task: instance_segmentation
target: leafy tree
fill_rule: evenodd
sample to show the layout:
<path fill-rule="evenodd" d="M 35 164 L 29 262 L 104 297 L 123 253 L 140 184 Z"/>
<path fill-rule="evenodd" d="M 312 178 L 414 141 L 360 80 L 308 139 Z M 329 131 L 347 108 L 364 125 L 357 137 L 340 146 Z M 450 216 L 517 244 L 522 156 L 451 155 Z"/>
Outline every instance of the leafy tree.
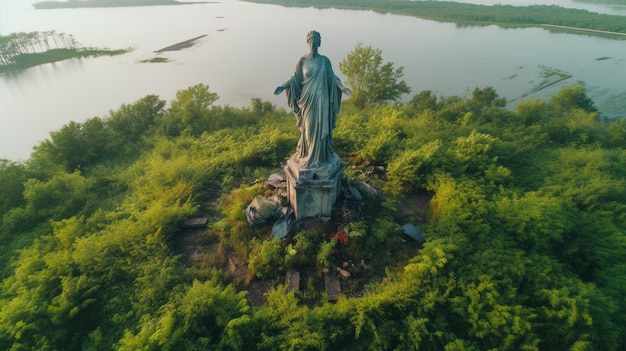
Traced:
<path fill-rule="evenodd" d="M 404 80 L 399 81 L 403 76 L 403 67 L 395 68 L 392 62 L 383 63 L 382 50 L 373 48 L 359 43 L 355 48 L 344 60 L 339 63 L 340 70 L 346 76 L 348 84 L 353 91 L 352 99 L 356 105 L 362 107 L 366 105 L 378 105 L 390 101 L 397 101 L 403 94 L 410 93 L 411 90 Z"/>
<path fill-rule="evenodd" d="M 35 147 L 35 158 L 44 160 L 47 162 L 52 162 L 65 167 L 66 171 L 71 172 L 82 167 L 88 167 L 101 161 L 107 155 L 109 144 L 111 137 L 110 131 L 106 128 L 105 122 L 99 117 L 87 119 L 84 123 L 70 122 L 58 131 L 54 131 L 50 133 L 50 138 Z"/>
<path fill-rule="evenodd" d="M 210 92 L 208 85 L 201 83 L 177 92 L 175 100 L 171 102 L 171 106 L 164 119 L 164 126 L 166 134 L 171 135 L 178 135 L 183 132 L 193 135 L 199 135 L 206 130 L 213 130 L 218 129 L 219 125 L 207 125 L 209 121 L 210 108 L 213 103 L 220 98 L 216 93 Z"/>
<path fill-rule="evenodd" d="M 583 87 L 579 85 L 563 88 L 555 95 L 551 97 L 550 102 L 555 109 L 558 116 L 563 113 L 573 109 L 581 109 L 587 112 L 596 112 L 597 110 L 593 102 L 585 93 Z"/>
<path fill-rule="evenodd" d="M 435 110 L 438 108 L 437 97 L 433 95 L 432 91 L 428 90 L 425 90 L 413 96 L 413 98 L 409 101 L 408 105 L 413 111 L 413 113 L 418 114 L 426 110 Z"/>
<path fill-rule="evenodd" d="M 166 102 L 160 99 L 155 95 L 148 95 L 129 105 L 125 104 L 115 111 L 111 111 L 106 123 L 120 139 L 131 143 L 139 140 L 142 135 L 148 131 L 155 128 L 163 115 Z"/>
<path fill-rule="evenodd" d="M 3 214 L 12 208 L 22 205 L 24 201 L 22 195 L 24 188 L 22 183 L 28 179 L 28 172 L 25 165 L 7 160 L 3 159 L 0 159 L 0 193 L 3 195 L 0 198 L 0 214 Z"/>

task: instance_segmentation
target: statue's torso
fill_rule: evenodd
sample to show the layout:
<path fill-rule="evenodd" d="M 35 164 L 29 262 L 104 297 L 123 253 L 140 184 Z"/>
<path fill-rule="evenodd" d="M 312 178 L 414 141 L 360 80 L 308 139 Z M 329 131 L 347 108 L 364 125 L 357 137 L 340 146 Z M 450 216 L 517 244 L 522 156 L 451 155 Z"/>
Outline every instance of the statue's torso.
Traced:
<path fill-rule="evenodd" d="M 324 73 L 319 71 L 324 69 L 324 56 L 319 55 L 312 57 L 303 56 L 302 60 L 302 73 L 305 79 L 313 77 L 316 73 Z"/>

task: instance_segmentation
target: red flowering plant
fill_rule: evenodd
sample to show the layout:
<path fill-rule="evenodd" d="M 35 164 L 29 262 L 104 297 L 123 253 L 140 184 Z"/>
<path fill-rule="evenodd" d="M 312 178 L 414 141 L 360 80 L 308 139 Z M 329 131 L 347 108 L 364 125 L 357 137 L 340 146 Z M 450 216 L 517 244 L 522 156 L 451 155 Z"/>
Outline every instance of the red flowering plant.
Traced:
<path fill-rule="evenodd" d="M 341 243 L 345 245 L 347 245 L 349 240 L 348 236 L 343 230 L 339 230 L 331 235 L 330 238 L 332 240 L 334 239 Z"/>

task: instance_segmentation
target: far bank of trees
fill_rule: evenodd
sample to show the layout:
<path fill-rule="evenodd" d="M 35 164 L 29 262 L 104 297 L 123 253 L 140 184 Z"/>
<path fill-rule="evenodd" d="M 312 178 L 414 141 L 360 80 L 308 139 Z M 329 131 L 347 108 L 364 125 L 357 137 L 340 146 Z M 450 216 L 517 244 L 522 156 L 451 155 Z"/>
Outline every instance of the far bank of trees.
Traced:
<path fill-rule="evenodd" d="M 0 36 L 0 65 L 9 65 L 15 63 L 15 58 L 22 55 L 41 53 L 54 49 L 80 49 L 81 47 L 72 34 L 59 33 L 53 31 L 46 31 L 24 32 L 12 33 L 5 36 Z"/>
<path fill-rule="evenodd" d="M 20 70 L 39 65 L 74 58 L 78 58 L 105 55 L 118 55 L 128 52 L 129 49 L 120 49 L 114 50 L 83 47 L 71 34 L 59 33 L 52 31 L 45 31 L 43 32 L 24 32 L 14 33 L 4 36 L 0 36 L 0 73 L 15 70 Z"/>
<path fill-rule="evenodd" d="M 541 5 L 517 6 L 497 4 L 493 6 L 445 1 L 411 1 L 397 0 L 393 1 L 381 0 L 369 0 L 365 1 L 357 0 L 247 0 L 251 2 L 277 4 L 285 6 L 304 7 L 331 7 L 349 9 L 371 10 L 384 13 L 392 13 L 442 21 L 454 22 L 459 24 L 480 25 L 494 24 L 506 26 L 539 26 L 546 24 L 620 33 L 626 33 L 626 24 L 623 16 L 593 13 L 585 10 L 564 8 L 554 5 Z"/>
<path fill-rule="evenodd" d="M 33 6 L 37 9 L 49 9 L 72 8 L 94 8 L 119 7 L 155 6 L 174 5 L 179 5 L 203 3 L 205 2 L 181 2 L 173 0 L 91 0 L 69 1 L 56 1 L 43 1 L 34 3 Z"/>

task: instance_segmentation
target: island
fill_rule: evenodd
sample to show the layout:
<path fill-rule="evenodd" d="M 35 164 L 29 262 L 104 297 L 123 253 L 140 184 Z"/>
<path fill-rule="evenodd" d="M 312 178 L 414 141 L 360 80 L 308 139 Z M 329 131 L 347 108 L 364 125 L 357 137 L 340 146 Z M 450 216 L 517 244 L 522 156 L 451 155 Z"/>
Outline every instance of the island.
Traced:
<path fill-rule="evenodd" d="M 86 47 L 76 41 L 74 37 L 70 34 L 60 33 L 53 31 L 36 32 L 27 32 L 12 33 L 5 36 L 0 36 L 0 73 L 10 71 L 17 71 L 42 64 L 60 61 L 72 58 L 77 58 L 106 55 L 112 56 L 122 54 L 131 50 L 129 49 L 119 49 L 115 50 Z"/>
<path fill-rule="evenodd" d="M 47 1 L 37 2 L 32 5 L 37 9 L 50 9 L 73 8 L 93 8 L 116 7 L 127 7 L 150 6 L 182 5 L 210 3 L 208 2 L 181 2 L 173 0 L 71 0 L 69 1 Z"/>

